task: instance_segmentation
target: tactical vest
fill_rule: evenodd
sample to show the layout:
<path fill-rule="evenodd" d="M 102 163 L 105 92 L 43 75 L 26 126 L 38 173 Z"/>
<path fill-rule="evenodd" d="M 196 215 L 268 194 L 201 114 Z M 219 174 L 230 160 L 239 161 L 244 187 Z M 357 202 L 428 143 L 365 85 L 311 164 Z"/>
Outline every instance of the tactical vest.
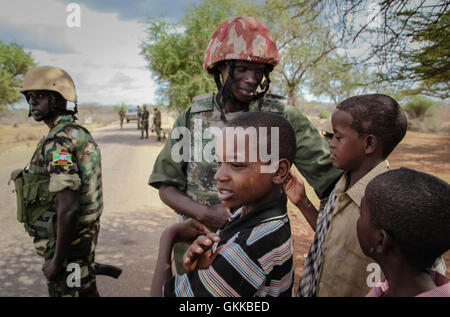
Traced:
<path fill-rule="evenodd" d="M 14 181 L 17 203 L 17 221 L 30 225 L 35 225 L 38 218 L 46 213 L 56 213 L 56 193 L 50 192 L 49 187 L 50 178 L 45 168 L 31 164 L 29 170 L 25 169 L 14 170 L 11 174 L 10 180 Z M 85 225 L 94 222 L 101 215 L 103 207 L 102 196 L 101 173 L 101 166 L 95 169 L 91 162 L 81 162 L 80 158 L 82 157 L 84 148 L 78 146 L 75 154 L 76 160 L 79 165 L 81 183 L 80 194 L 80 216 L 78 220 L 81 225 Z M 74 122 L 69 122 L 65 121 L 60 123 L 50 131 L 48 135 L 38 143 L 36 150 L 32 158 L 41 150 L 48 140 L 52 139 L 60 132 L 69 126 L 83 129 L 85 133 L 89 133 L 85 128 Z M 96 180 L 95 182 L 85 183 L 86 179 Z M 50 225 L 46 225 L 46 229 L 50 231 Z M 49 219 L 54 217 L 49 214 Z M 40 226 L 43 224 L 36 224 Z"/>
<path fill-rule="evenodd" d="M 210 151 L 214 155 L 215 149 L 213 136 L 206 135 L 205 130 L 211 127 L 215 127 L 222 129 L 227 124 L 221 118 L 220 106 L 216 103 L 214 92 L 194 97 L 190 110 L 190 114 L 188 120 L 188 127 L 191 133 L 191 144 L 193 145 L 201 140 L 201 150 Z M 191 149 L 191 158 L 187 165 L 187 183 L 186 194 L 195 201 L 207 205 L 212 205 L 221 203 L 217 195 L 216 183 L 214 176 L 217 170 L 217 162 L 205 162 L 203 154 L 200 161 L 199 159 L 200 153 Z M 260 99 L 250 105 L 249 111 L 259 111 L 272 112 L 282 114 L 284 110 L 283 98 L 275 95 L 267 94 L 264 99 Z M 243 112 L 233 112 L 225 115 L 227 121 L 231 120 Z M 197 143 L 197 149 L 200 148 Z"/>

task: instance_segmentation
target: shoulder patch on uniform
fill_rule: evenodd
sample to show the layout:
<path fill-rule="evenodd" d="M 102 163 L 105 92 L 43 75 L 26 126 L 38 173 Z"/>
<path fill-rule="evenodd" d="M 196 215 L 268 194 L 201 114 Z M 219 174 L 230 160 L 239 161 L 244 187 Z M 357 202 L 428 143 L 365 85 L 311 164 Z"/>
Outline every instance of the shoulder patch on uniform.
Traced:
<path fill-rule="evenodd" d="M 264 99 L 265 104 L 266 103 L 270 103 L 279 104 L 285 106 L 287 105 L 287 98 L 285 98 L 285 97 L 273 94 L 267 94 Z"/>
<path fill-rule="evenodd" d="M 213 98 L 214 94 L 213 92 L 209 93 L 196 96 L 192 99 L 193 104 L 194 103 L 203 101 L 207 100 L 211 100 Z"/>
<path fill-rule="evenodd" d="M 211 111 L 213 108 L 213 103 L 214 93 L 208 93 L 206 94 L 200 95 L 193 98 L 191 108 L 191 113 L 196 113 L 206 111 Z"/>
<path fill-rule="evenodd" d="M 71 166 L 73 165 L 72 156 L 70 153 L 60 152 L 53 152 L 53 157 L 52 164 L 58 166 Z"/>

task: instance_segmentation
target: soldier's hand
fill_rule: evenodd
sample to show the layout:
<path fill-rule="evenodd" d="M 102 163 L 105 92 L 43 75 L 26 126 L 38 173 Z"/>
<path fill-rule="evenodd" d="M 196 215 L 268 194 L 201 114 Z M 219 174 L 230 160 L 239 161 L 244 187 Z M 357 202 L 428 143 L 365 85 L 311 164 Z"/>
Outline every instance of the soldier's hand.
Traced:
<path fill-rule="evenodd" d="M 231 212 L 226 208 L 224 204 L 215 204 L 217 205 L 207 206 L 206 205 L 206 209 L 201 218 L 203 218 L 199 220 L 206 225 L 206 226 L 214 231 L 218 230 L 231 216 Z"/>
<path fill-rule="evenodd" d="M 215 252 L 212 252 L 212 248 L 215 242 L 220 242 L 220 236 L 214 233 L 211 233 L 206 236 L 204 235 L 199 236 L 189 247 L 185 253 L 183 257 L 183 267 L 186 273 L 192 272 L 192 271 L 200 269 L 207 269 L 215 259 L 223 245 L 218 248 Z"/>
<path fill-rule="evenodd" d="M 61 270 L 61 266 L 56 265 L 53 260 L 54 259 L 47 259 L 43 265 L 42 270 L 46 278 L 50 281 L 54 280 L 58 275 Z"/>

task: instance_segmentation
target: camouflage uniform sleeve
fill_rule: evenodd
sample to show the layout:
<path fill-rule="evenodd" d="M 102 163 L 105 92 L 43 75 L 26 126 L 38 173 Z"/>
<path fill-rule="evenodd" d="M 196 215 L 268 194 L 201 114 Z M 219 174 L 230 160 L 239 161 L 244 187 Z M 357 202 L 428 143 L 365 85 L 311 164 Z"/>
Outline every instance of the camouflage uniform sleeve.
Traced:
<path fill-rule="evenodd" d="M 296 155 L 293 162 L 300 172 L 314 189 L 320 199 L 328 197 L 336 182 L 342 174 L 342 171 L 333 167 L 330 155 L 329 146 L 313 125 L 297 108 L 290 106 L 286 106 L 284 112 L 284 116 L 291 124 L 295 130 L 297 142 L 297 148 Z"/>
<path fill-rule="evenodd" d="M 159 154 L 154 164 L 153 170 L 148 183 L 152 187 L 159 189 L 161 183 L 164 183 L 176 186 L 179 190 L 184 192 L 186 189 L 187 180 L 186 173 L 186 162 L 178 162 L 174 161 L 171 154 L 173 146 L 180 140 L 178 139 L 172 139 L 171 136 L 173 130 L 180 127 L 189 128 L 188 119 L 189 121 L 190 108 L 188 108 L 178 116 L 172 128 L 172 131 L 163 148 Z"/>
<path fill-rule="evenodd" d="M 45 163 L 50 177 L 49 192 L 58 192 L 64 190 L 64 189 L 79 190 L 81 184 L 81 180 L 79 176 L 79 167 L 76 161 L 75 148 L 71 139 L 66 137 L 57 136 L 45 144 L 44 145 L 44 153 Z"/>

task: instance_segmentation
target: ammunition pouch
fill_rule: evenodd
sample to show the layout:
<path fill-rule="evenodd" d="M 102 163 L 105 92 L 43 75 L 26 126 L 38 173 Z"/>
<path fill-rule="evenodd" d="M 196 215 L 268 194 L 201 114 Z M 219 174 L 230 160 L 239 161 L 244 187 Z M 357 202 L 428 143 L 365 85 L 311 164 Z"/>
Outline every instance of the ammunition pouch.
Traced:
<path fill-rule="evenodd" d="M 44 211 L 39 219 L 35 221 L 31 224 L 27 225 L 27 230 L 30 236 L 35 237 L 41 238 L 48 239 L 47 248 L 53 248 L 56 244 L 56 212 L 50 211 Z"/>
<path fill-rule="evenodd" d="M 21 170 L 14 170 L 11 174 L 10 181 L 14 181 L 17 204 L 17 220 L 22 223 L 32 224 L 45 212 L 52 206 L 56 194 L 49 191 L 49 187 L 50 177 L 48 176 L 28 174 L 25 170 L 19 169 Z"/>

